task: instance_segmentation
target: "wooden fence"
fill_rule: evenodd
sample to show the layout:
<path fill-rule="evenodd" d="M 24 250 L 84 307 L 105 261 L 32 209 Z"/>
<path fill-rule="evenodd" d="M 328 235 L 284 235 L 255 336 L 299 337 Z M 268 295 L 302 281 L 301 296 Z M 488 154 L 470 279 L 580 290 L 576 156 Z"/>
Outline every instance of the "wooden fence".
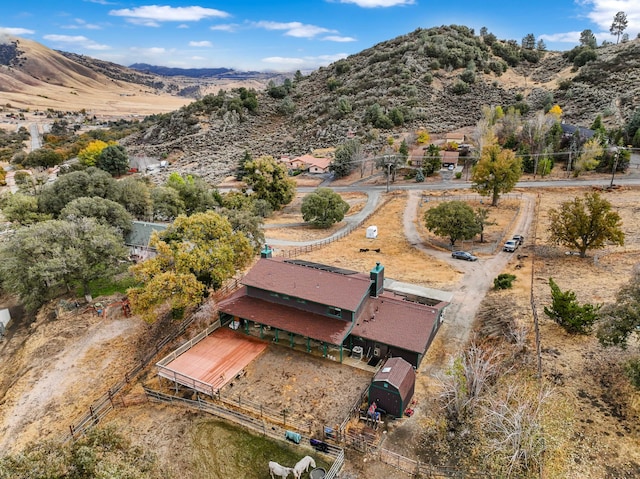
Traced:
<path fill-rule="evenodd" d="M 310 442 L 311 436 L 305 434 L 305 431 L 297 430 L 292 424 L 288 424 L 284 427 L 277 423 L 272 423 L 268 417 L 258 418 L 232 408 L 227 404 L 205 400 L 198 396 L 195 400 L 166 394 L 144 387 L 145 393 L 149 399 L 161 402 L 179 404 L 206 412 L 220 418 L 230 421 L 268 437 L 280 440 L 285 440 L 285 432 L 294 431 L 300 434 L 299 446 L 308 449 L 313 449 Z M 344 452 L 342 448 L 326 443 L 326 451 L 322 453 L 332 461 L 332 466 L 325 478 L 335 478 L 344 462 Z"/>
<path fill-rule="evenodd" d="M 191 324 L 195 318 L 196 314 L 195 312 L 183 320 L 172 332 L 156 343 L 154 348 L 150 351 L 139 361 L 137 365 L 126 373 L 123 379 L 108 389 L 106 393 L 96 400 L 85 415 L 75 423 L 69 426 L 70 432 L 70 436 L 65 436 L 62 440 L 73 440 L 82 435 L 89 429 L 94 426 L 114 408 L 114 402 L 120 393 L 142 370 L 146 368 L 164 347 L 172 341 L 184 333 Z M 223 297 L 236 289 L 240 286 L 240 278 L 233 278 L 211 296 L 215 298 Z M 215 310 L 211 313 L 215 314 Z"/>
<path fill-rule="evenodd" d="M 487 479 L 491 476 L 473 471 L 464 471 L 454 468 L 428 465 L 385 449 L 378 449 L 375 455 L 376 459 L 408 474 L 415 477 L 424 478 L 472 479 Z"/>
<path fill-rule="evenodd" d="M 311 244 L 286 250 L 282 250 L 278 255 L 287 258 L 294 258 L 302 254 L 311 252 L 341 239 L 351 234 L 355 230 L 359 228 L 375 213 L 383 206 L 393 199 L 392 196 L 384 199 L 373 211 L 356 223 L 353 224 L 343 231 L 338 234 Z"/>

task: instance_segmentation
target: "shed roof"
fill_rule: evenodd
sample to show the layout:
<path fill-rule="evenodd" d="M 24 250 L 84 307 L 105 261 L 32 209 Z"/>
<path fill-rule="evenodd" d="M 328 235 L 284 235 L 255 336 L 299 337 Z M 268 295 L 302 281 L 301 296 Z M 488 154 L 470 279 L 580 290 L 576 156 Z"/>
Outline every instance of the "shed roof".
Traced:
<path fill-rule="evenodd" d="M 421 354 L 425 352 L 430 341 L 434 326 L 439 314 L 439 310 L 433 307 L 394 298 L 392 293 L 386 292 L 375 298 L 371 297 L 363 308 L 352 331 L 353 335 L 372 340 L 409 351 Z"/>
<path fill-rule="evenodd" d="M 412 365 L 404 359 L 400 357 L 393 357 L 388 359 L 380 370 L 376 374 L 373 379 L 373 382 L 387 382 L 398 390 L 403 398 L 407 393 L 410 392 L 415 382 L 415 372 Z"/>
<path fill-rule="evenodd" d="M 371 282 L 368 276 L 361 274 L 351 274 L 347 275 L 334 272 L 286 262 L 282 260 L 273 258 L 262 258 L 256 264 L 245 276 L 241 282 L 245 285 L 261 289 L 343 309 L 349 311 L 356 311 L 364 298 L 368 296 Z"/>

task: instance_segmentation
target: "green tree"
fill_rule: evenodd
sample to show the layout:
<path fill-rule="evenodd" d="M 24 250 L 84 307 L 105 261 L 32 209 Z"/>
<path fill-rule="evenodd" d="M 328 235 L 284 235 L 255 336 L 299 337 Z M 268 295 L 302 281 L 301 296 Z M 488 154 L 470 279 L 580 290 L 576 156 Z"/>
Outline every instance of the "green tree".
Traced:
<path fill-rule="evenodd" d="M 348 140 L 348 141 L 338 146 L 335 152 L 334 159 L 329 168 L 337 179 L 348 175 L 356 168 L 356 161 L 362 160 L 362 146 L 358 140 Z"/>
<path fill-rule="evenodd" d="M 30 152 L 23 161 L 23 165 L 26 167 L 34 167 L 49 168 L 60 164 L 64 161 L 64 157 L 59 152 L 49 148 L 40 148 Z"/>
<path fill-rule="evenodd" d="M 536 41 L 534 33 L 530 33 L 523 37 L 521 44 L 522 48 L 528 50 L 534 50 L 536 46 Z"/>
<path fill-rule="evenodd" d="M 145 182 L 133 177 L 128 177 L 117 182 L 116 186 L 117 202 L 121 204 L 133 217 L 142 220 L 147 220 L 153 215 L 153 203 L 150 190 Z"/>
<path fill-rule="evenodd" d="M 263 224 L 263 217 L 259 215 L 252 209 L 235 209 L 221 208 L 218 212 L 228 220 L 234 232 L 239 232 L 245 235 L 249 241 L 255 253 L 260 251 L 265 242 Z"/>
<path fill-rule="evenodd" d="M 610 30 L 611 34 L 617 37 L 616 43 L 618 43 L 621 35 L 628 26 L 628 21 L 627 16 L 624 11 L 620 11 L 615 14 Z"/>
<path fill-rule="evenodd" d="M 285 165 L 277 161 L 272 156 L 264 156 L 245 164 L 246 173 L 245 181 L 252 189 L 257 198 L 267 200 L 271 205 L 274 210 L 278 210 L 292 201 L 295 195 L 296 184 L 288 175 L 287 170 Z"/>
<path fill-rule="evenodd" d="M 120 235 L 114 228 L 99 223 L 93 218 L 82 218 L 73 222 L 58 220 L 43 221 L 28 228 L 20 228 L 0 250 L 0 276 L 3 280 L 3 287 L 8 291 L 17 294 L 28 310 L 35 311 L 48 300 L 57 295 L 63 288 L 70 289 L 74 283 L 80 283 L 88 300 L 92 300 L 89 285 L 93 279 L 107 276 L 112 273 L 119 262 L 127 258 L 127 250 L 124 246 Z"/>
<path fill-rule="evenodd" d="M 246 173 L 245 164 L 252 161 L 252 156 L 246 149 L 243 155 L 238 162 L 236 170 L 236 180 L 242 181 Z"/>
<path fill-rule="evenodd" d="M 481 232 L 476 215 L 472 207 L 466 203 L 459 201 L 441 202 L 437 207 L 431 208 L 425 212 L 424 218 L 427 229 L 438 236 L 444 237 L 448 238 L 452 247 L 454 246 L 457 240 L 469 240 Z"/>
<path fill-rule="evenodd" d="M 604 151 L 602 146 L 598 137 L 594 136 L 585 143 L 579 156 L 575 163 L 573 173 L 576 178 L 581 172 L 594 170 L 599 165 L 599 157 L 601 157 Z"/>
<path fill-rule="evenodd" d="M 484 148 L 480 159 L 473 168 L 472 179 L 472 189 L 483 196 L 491 196 L 492 200 L 492 206 L 497 206 L 500 195 L 509 192 L 514 188 L 522 173 L 522 164 L 520 158 L 516 158 L 514 152 L 510 150 L 503 150 L 497 145 L 491 145 Z"/>
<path fill-rule="evenodd" d="M 601 319 L 596 334 L 601 344 L 605 346 L 616 346 L 626 349 L 628 345 L 628 341 L 631 336 L 635 336 L 640 338 L 640 270 L 635 270 L 629 282 L 618 291 L 615 302 L 605 305 L 601 310 Z"/>
<path fill-rule="evenodd" d="M 316 227 L 321 228 L 328 228 L 334 224 L 343 220 L 344 216 L 349 209 L 349 205 L 339 194 L 328 188 L 318 188 L 313 192 L 305 196 L 302 202 L 301 210 L 304 221 L 310 223 Z"/>
<path fill-rule="evenodd" d="M 586 334 L 590 332 L 593 325 L 598 318 L 598 311 L 602 305 L 594 305 L 587 303 L 580 305 L 577 300 L 575 292 L 568 290 L 563 292 L 554 281 L 550 277 L 549 282 L 552 298 L 552 303 L 550 308 L 544 307 L 544 313 L 571 334 Z"/>
<path fill-rule="evenodd" d="M 106 172 L 93 167 L 83 170 L 62 175 L 54 182 L 45 186 L 38 197 L 38 205 L 41 212 L 57 217 L 61 210 L 70 202 L 79 197 L 93 197 L 95 196 L 114 200 L 118 200 L 118 192 L 116 186 L 116 181 Z"/>
<path fill-rule="evenodd" d="M 180 197 L 184 203 L 187 215 L 212 210 L 218 205 L 217 195 L 217 191 L 209 186 L 202 178 L 192 175 L 181 176 L 179 173 L 175 172 L 170 174 L 166 182 L 165 186 L 173 188 L 179 193 Z"/>
<path fill-rule="evenodd" d="M 45 214 L 38 212 L 38 201 L 36 197 L 18 192 L 7 196 L 2 205 L 2 211 L 5 218 L 10 222 L 24 226 L 51 219 L 50 215 Z"/>
<path fill-rule="evenodd" d="M 207 288 L 219 288 L 229 278 L 248 264 L 253 256 L 251 244 L 245 235 L 238 231 L 234 232 L 228 219 L 213 211 L 196 213 L 188 217 L 183 215 L 179 216 L 170 227 L 160 234 L 154 232 L 149 245 L 157 250 L 157 256 L 131 267 L 133 274 L 144 286 L 128 290 L 133 311 L 140 314 L 148 320 L 153 321 L 160 306 L 169 302 L 173 311 L 180 312 L 189 307 L 199 304 L 203 297 Z"/>
<path fill-rule="evenodd" d="M 550 224 L 549 228 L 550 240 L 553 243 L 575 248 L 580 252 L 580 257 L 585 258 L 587 249 L 596 249 L 603 248 L 607 242 L 619 245 L 624 245 L 624 234 L 621 228 L 622 223 L 619 214 L 611 209 L 611 204 L 596 192 L 586 193 L 582 198 L 577 197 L 561 204 L 559 209 L 550 209 L 548 213 Z"/>
<path fill-rule="evenodd" d="M 124 237 L 133 230 L 133 218 L 122 205 L 114 201 L 98 197 L 81 197 L 72 201 L 65 206 L 59 215 L 59 219 L 73 222 L 78 221 L 82 218 L 95 218 L 99 223 L 113 227 Z"/>
<path fill-rule="evenodd" d="M 101 151 L 97 158 L 95 166 L 103 170 L 108 172 L 113 176 L 120 176 L 126 173 L 129 169 L 129 158 L 125 148 L 121 145 L 113 144 L 114 145 L 109 145 Z"/>
<path fill-rule="evenodd" d="M 591 29 L 586 29 L 581 32 L 580 37 L 580 45 L 588 47 L 593 49 L 597 48 L 597 40 Z"/>
<path fill-rule="evenodd" d="M 86 166 L 95 166 L 101 153 L 110 144 L 101 140 L 94 140 L 89 143 L 86 147 L 79 151 L 78 155 L 78 159 L 80 163 Z"/>
<path fill-rule="evenodd" d="M 172 221 L 181 214 L 185 214 L 186 211 L 184 202 L 180 196 L 179 192 L 173 188 L 162 186 L 151 188 L 151 198 L 153 206 L 153 220 L 166 221 Z"/>
<path fill-rule="evenodd" d="M 440 147 L 434 144 L 430 144 L 425 151 L 423 158 L 422 170 L 424 174 L 428 177 L 433 175 L 441 169 L 442 164 L 442 160 L 440 154 Z"/>
<path fill-rule="evenodd" d="M 138 446 L 134 446 L 113 427 L 99 428 L 89 428 L 78 440 L 65 442 L 47 441 L 31 442 L 17 453 L 0 456 L 0 479 L 89 479 L 95 478 L 126 479 L 150 479 L 161 476 L 156 464 L 154 455 Z"/>
<path fill-rule="evenodd" d="M 479 235 L 480 233 L 480 242 L 484 244 L 484 230 L 486 226 L 494 225 L 498 223 L 489 220 L 490 211 L 488 208 L 478 207 L 475 211 L 476 219 L 477 223 L 480 230 Z"/>

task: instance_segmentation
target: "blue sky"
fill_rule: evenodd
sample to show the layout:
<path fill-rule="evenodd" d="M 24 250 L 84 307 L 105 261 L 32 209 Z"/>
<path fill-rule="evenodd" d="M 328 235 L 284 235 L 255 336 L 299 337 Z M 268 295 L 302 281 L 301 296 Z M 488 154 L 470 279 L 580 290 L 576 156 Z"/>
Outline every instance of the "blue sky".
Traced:
<path fill-rule="evenodd" d="M 483 25 L 499 38 L 521 40 L 527 33 L 533 33 L 537 39 L 543 39 L 550 50 L 567 50 L 576 45 L 581 31 L 591 28 L 600 43 L 604 40 L 616 41 L 609 31 L 615 12 L 625 11 L 629 22 L 627 32 L 632 40 L 640 31 L 640 0 L 460 0 L 456 1 L 410 0 L 253 0 L 216 1 L 177 0 L 154 3 L 123 0 L 35 0 L 5 1 L 0 5 L 0 31 L 34 40 L 54 49 L 68 51 L 127 65 L 137 62 L 176 67 L 225 67 L 243 70 L 305 71 L 319 67 L 416 29 L 452 24 L 465 25 L 478 31 Z"/>

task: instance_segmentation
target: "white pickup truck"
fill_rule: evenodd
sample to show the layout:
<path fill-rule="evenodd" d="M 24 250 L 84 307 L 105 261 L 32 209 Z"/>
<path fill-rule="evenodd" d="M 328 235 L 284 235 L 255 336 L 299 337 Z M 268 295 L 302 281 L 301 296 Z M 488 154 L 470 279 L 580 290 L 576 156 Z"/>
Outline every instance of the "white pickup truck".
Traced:
<path fill-rule="evenodd" d="M 510 252 L 515 252 L 519 245 L 519 241 L 512 239 L 506 242 L 503 247 L 503 251 Z"/>

